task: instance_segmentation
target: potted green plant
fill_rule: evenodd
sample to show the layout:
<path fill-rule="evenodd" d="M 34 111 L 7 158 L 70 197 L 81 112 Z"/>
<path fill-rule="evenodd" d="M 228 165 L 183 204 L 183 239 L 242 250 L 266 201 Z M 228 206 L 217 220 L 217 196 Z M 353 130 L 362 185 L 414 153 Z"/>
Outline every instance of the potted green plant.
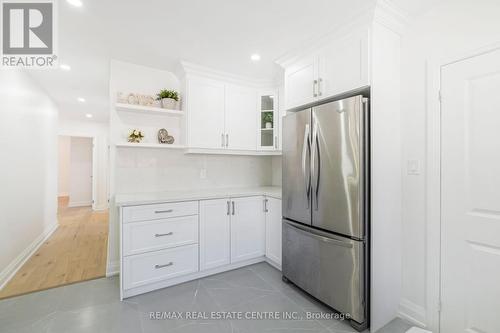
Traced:
<path fill-rule="evenodd" d="M 271 112 L 266 112 L 268 113 L 264 113 L 263 117 L 263 121 L 265 124 L 265 128 L 268 129 L 272 129 L 273 127 L 273 113 Z"/>
<path fill-rule="evenodd" d="M 162 108 L 169 109 L 175 109 L 176 103 L 179 99 L 179 96 L 177 91 L 164 89 L 157 94 L 157 100 L 161 101 Z"/>

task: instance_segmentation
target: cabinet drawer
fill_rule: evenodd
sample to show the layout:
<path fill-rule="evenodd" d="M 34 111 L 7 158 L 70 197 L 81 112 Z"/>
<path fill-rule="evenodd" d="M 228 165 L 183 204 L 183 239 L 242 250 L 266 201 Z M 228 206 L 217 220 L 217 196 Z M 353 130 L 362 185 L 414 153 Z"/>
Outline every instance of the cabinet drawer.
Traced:
<path fill-rule="evenodd" d="M 125 256 L 163 249 L 165 248 L 198 243 L 198 215 L 190 216 L 180 217 L 142 222 L 123 224 L 123 251 Z"/>
<path fill-rule="evenodd" d="M 198 244 L 185 246 L 126 257 L 123 258 L 123 283 L 124 289 L 129 289 L 192 273 L 198 272 Z"/>
<path fill-rule="evenodd" d="M 172 217 L 194 215 L 198 214 L 198 201 L 191 201 L 189 202 L 168 203 L 160 204 L 127 207 L 123 208 L 123 222 L 125 223 L 150 220 L 167 218 Z"/>

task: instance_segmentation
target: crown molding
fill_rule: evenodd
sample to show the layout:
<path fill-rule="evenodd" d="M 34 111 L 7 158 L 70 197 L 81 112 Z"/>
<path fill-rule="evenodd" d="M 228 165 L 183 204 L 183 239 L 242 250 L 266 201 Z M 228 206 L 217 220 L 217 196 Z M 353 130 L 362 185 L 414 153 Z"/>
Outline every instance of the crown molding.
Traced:
<path fill-rule="evenodd" d="M 377 0 L 375 8 L 373 21 L 386 27 L 396 33 L 402 35 L 405 31 L 408 24 L 410 20 L 408 14 L 400 8 L 394 4 L 393 0 Z"/>
<path fill-rule="evenodd" d="M 276 82 L 273 80 L 258 79 L 237 75 L 230 73 L 213 69 L 211 68 L 200 65 L 185 61 L 181 61 L 180 63 L 184 76 L 186 77 L 191 75 L 200 76 L 217 80 L 221 80 L 235 84 L 248 85 L 258 88 L 263 88 L 272 87 L 276 86 Z"/>

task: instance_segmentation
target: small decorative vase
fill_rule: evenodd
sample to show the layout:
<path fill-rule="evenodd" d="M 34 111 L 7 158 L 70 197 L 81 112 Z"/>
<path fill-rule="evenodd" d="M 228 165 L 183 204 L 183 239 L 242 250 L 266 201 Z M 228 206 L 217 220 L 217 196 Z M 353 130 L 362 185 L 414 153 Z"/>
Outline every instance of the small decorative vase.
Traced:
<path fill-rule="evenodd" d="M 268 129 L 272 129 L 273 128 L 273 124 L 270 122 L 266 122 L 265 124 L 265 128 Z"/>
<path fill-rule="evenodd" d="M 170 98 L 164 98 L 161 100 L 162 108 L 167 109 L 175 109 L 176 101 L 174 99 Z"/>

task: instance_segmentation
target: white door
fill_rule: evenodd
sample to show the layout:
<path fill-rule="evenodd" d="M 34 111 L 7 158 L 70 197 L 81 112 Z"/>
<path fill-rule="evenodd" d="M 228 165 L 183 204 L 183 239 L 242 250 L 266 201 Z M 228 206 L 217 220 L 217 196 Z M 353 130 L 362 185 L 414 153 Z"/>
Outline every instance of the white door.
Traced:
<path fill-rule="evenodd" d="M 257 143 L 257 120 L 255 116 L 258 111 L 257 100 L 257 92 L 255 89 L 232 85 L 226 85 L 226 135 L 226 144 L 228 149 L 247 150 L 255 150 Z"/>
<path fill-rule="evenodd" d="M 225 121 L 224 115 L 225 107 L 225 88 L 223 83 L 213 80 L 201 78 L 189 78 L 187 85 L 188 141 L 190 147 L 199 148 L 223 148 L 224 123 Z"/>
<path fill-rule="evenodd" d="M 318 95 L 320 99 L 332 96 L 365 86 L 369 85 L 368 70 L 368 31 L 362 30 L 335 42 L 321 50 L 319 61 Z"/>
<path fill-rule="evenodd" d="M 294 64 L 286 69 L 285 76 L 286 108 L 288 109 L 314 102 L 317 98 L 317 87 L 316 83 L 318 71 L 317 66 L 318 60 L 316 56 L 312 56 L 303 59 Z"/>
<path fill-rule="evenodd" d="M 281 200 L 273 198 L 266 198 L 267 202 L 266 206 L 267 210 L 266 215 L 266 256 L 271 260 L 280 266 L 281 266 L 282 252 L 282 219 Z"/>
<path fill-rule="evenodd" d="M 441 333 L 500 333 L 500 150 L 500 49 L 445 66 L 442 71 L 442 195 L 442 260 L 441 295 L 442 299 L 441 326 Z"/>
<path fill-rule="evenodd" d="M 218 199 L 216 200 L 206 200 L 200 201 L 200 270 L 204 270 L 230 264 L 230 199 Z"/>
<path fill-rule="evenodd" d="M 265 255 L 265 227 L 264 204 L 263 197 L 256 196 L 250 197 L 236 198 L 232 199 L 231 216 L 231 264 Z"/>

